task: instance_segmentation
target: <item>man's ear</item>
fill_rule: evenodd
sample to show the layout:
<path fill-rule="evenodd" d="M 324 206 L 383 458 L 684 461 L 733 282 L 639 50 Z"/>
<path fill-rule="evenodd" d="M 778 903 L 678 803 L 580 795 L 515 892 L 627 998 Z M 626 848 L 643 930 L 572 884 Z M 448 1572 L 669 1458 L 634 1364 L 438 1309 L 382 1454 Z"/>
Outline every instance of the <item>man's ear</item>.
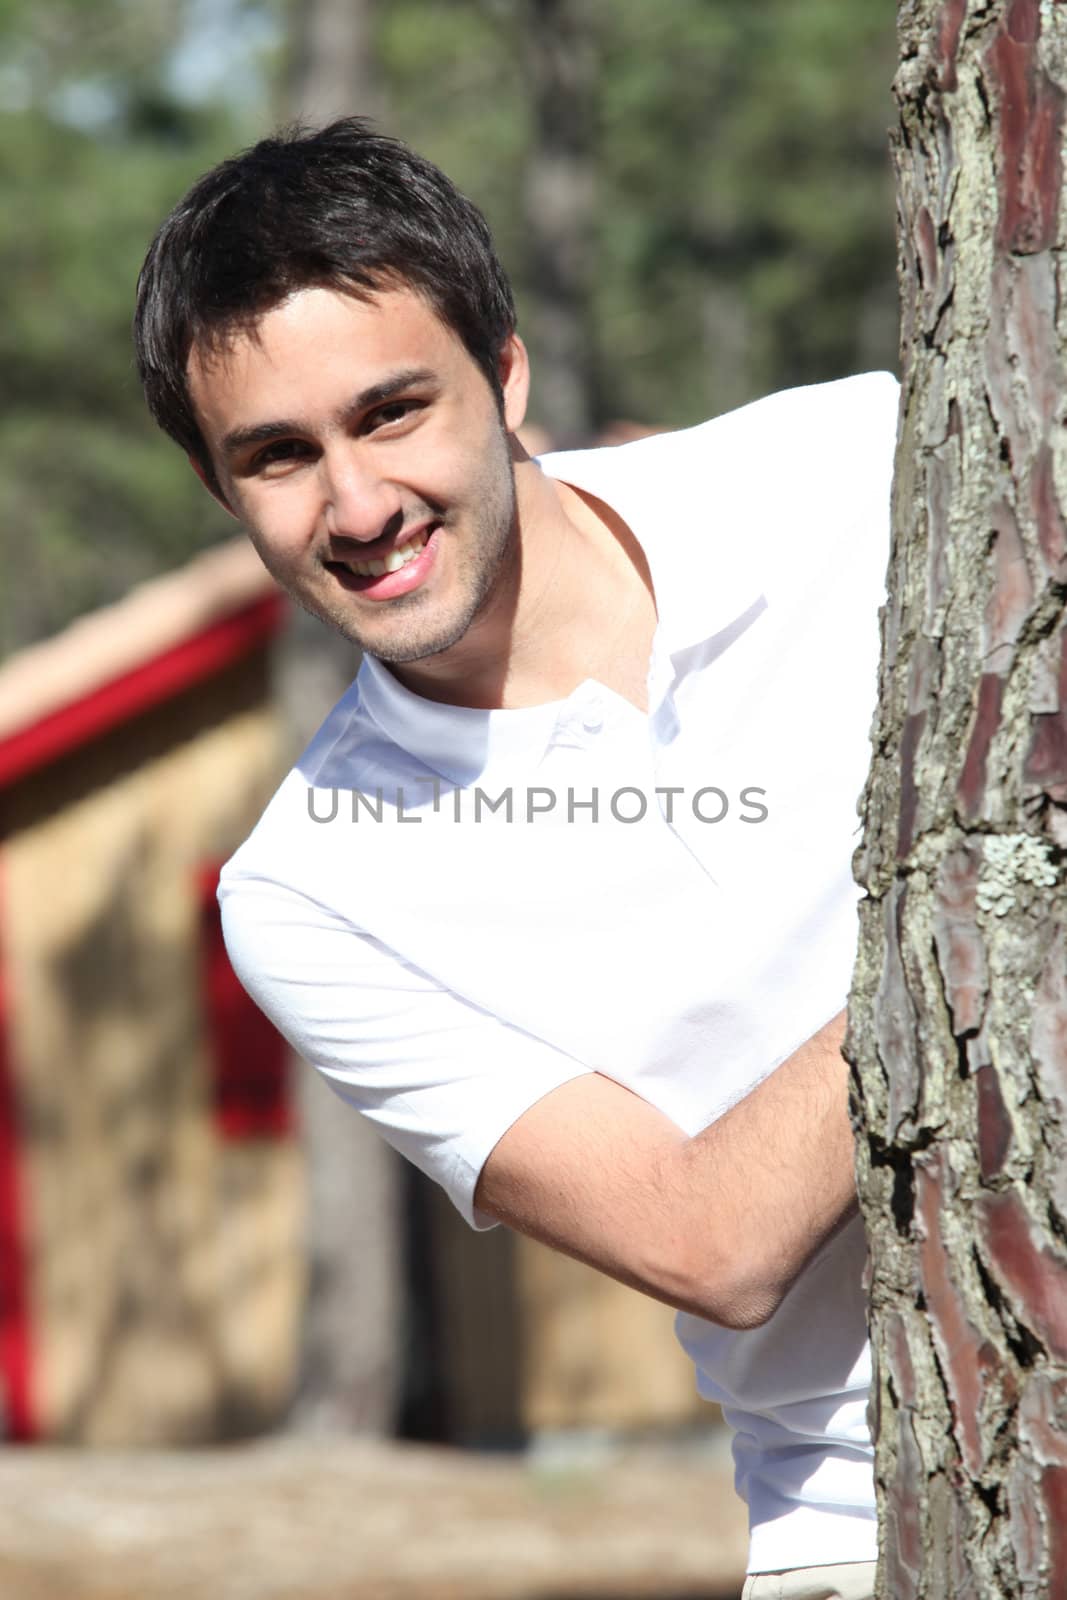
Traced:
<path fill-rule="evenodd" d="M 503 416 L 506 430 L 512 434 L 520 427 L 525 417 L 530 385 L 529 361 L 526 347 L 517 334 L 512 333 L 504 343 L 498 359 L 498 370 L 503 399 Z"/>
<path fill-rule="evenodd" d="M 236 520 L 240 520 L 226 499 L 214 478 L 195 455 L 187 452 L 187 458 L 196 475 L 212 497 L 227 513 Z"/>

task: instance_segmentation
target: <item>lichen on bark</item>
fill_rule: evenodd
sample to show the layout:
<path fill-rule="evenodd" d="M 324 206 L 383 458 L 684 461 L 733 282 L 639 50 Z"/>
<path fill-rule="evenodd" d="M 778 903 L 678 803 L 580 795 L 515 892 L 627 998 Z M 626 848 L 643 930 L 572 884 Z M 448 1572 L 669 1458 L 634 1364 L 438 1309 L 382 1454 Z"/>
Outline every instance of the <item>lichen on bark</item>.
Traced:
<path fill-rule="evenodd" d="M 894 157 L 898 179 L 902 381 L 893 542 L 873 757 L 856 872 L 866 892 L 850 1014 L 859 1189 L 869 1237 L 876 1463 L 881 1525 L 880 1597 L 995 1597 L 1067 1595 L 1067 669 L 1067 311 L 1060 290 L 1067 230 L 1062 177 L 1067 55 L 1067 5 L 1034 0 L 902 0 Z"/>

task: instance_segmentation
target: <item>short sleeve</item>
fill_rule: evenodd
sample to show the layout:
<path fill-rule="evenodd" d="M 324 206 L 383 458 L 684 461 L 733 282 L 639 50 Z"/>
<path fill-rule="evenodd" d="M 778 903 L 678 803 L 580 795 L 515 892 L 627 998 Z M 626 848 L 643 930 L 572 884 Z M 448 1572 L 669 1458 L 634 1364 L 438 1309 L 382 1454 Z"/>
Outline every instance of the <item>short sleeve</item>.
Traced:
<path fill-rule="evenodd" d="M 229 881 L 224 873 L 220 889 L 223 929 L 230 960 L 243 986 L 301 1057 L 320 1071 L 341 1098 L 361 1112 L 397 1151 L 443 1187 L 466 1221 L 477 1230 L 493 1226 L 492 1219 L 474 1210 L 473 1193 L 483 1164 L 502 1135 L 533 1104 L 555 1088 L 592 1069 L 581 1062 L 452 993 L 376 939 L 290 889 L 246 876 Z"/>

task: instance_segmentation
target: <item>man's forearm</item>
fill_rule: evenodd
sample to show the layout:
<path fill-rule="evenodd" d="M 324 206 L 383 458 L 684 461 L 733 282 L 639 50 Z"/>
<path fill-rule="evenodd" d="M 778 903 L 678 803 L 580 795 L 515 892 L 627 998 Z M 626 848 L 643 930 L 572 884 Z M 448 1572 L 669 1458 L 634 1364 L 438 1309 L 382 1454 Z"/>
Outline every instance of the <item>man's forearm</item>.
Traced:
<path fill-rule="evenodd" d="M 714 1224 L 703 1239 L 695 1236 L 688 1271 L 700 1300 L 702 1283 L 720 1319 L 734 1326 L 754 1326 L 766 1320 L 811 1258 L 856 1210 L 853 1140 L 848 1114 L 848 1069 L 841 1053 L 846 1018 L 843 1011 L 783 1064 L 754 1091 L 706 1129 L 663 1156 L 663 1181 L 679 1193 L 705 1195 Z M 732 1305 L 721 1306 L 725 1285 Z"/>
<path fill-rule="evenodd" d="M 567 1082 L 532 1106 L 499 1141 L 482 1170 L 474 1198 L 477 1209 L 674 1307 L 733 1328 L 754 1327 L 768 1318 L 804 1266 L 854 1210 L 853 1154 L 847 1107 L 847 1068 L 840 1054 L 843 1013 L 714 1124 L 692 1139 L 647 1101 L 597 1072 Z"/>

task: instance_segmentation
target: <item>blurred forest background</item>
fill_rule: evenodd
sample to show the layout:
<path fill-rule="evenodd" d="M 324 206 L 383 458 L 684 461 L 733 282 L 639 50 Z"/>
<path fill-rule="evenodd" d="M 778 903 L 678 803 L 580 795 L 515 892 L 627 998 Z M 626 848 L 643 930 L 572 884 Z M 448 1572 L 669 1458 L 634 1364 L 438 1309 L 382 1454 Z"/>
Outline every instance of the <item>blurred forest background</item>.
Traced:
<path fill-rule="evenodd" d="M 573 443 L 616 419 L 669 427 L 690 424 L 773 389 L 896 362 L 891 183 L 885 145 L 895 53 L 893 5 L 839 0 L 283 0 L 0 0 L 0 657 L 233 531 L 144 412 L 133 369 L 128 332 L 135 276 L 154 227 L 201 170 L 285 120 L 363 111 L 440 163 L 487 212 L 515 286 L 537 378 L 531 414 L 557 442 Z"/>

